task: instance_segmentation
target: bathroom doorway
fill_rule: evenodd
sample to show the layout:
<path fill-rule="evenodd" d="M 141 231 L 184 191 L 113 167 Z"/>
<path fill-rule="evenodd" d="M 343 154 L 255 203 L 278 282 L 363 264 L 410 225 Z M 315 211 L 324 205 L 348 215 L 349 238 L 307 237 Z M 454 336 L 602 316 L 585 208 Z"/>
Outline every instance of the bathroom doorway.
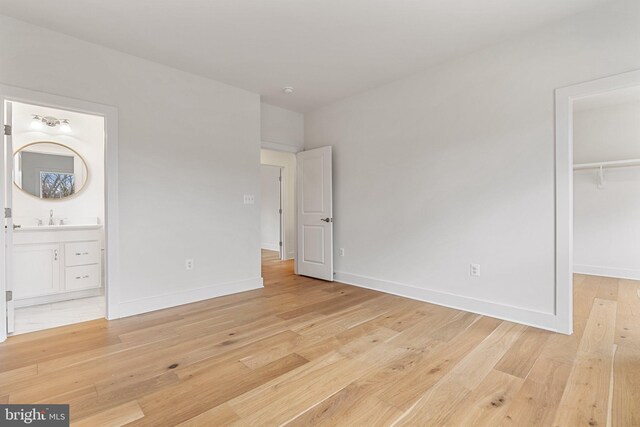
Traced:
<path fill-rule="evenodd" d="M 2 302 L 4 326 L 0 332 L 0 342 L 9 336 L 107 317 L 111 319 L 117 317 L 114 288 L 115 280 L 113 259 L 116 248 L 112 243 L 114 234 L 110 226 L 118 218 L 113 214 L 117 186 L 116 165 L 108 159 L 115 159 L 117 128 L 115 110 L 108 107 L 20 89 L 0 86 L 5 127 L 4 149 L 2 153 L 2 199 L 5 210 L 5 224 L 2 242 L 6 250 L 0 254 L 4 273 L 0 281 L 0 286 L 8 297 Z"/>

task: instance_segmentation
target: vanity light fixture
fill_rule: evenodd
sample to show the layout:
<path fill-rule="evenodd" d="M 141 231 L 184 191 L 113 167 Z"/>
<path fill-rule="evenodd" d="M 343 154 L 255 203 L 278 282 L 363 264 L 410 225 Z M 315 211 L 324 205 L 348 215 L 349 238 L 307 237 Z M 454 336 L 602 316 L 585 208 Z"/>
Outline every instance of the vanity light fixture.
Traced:
<path fill-rule="evenodd" d="M 71 129 L 68 119 L 61 119 L 60 122 L 60 130 L 63 132 L 69 132 Z"/>
<path fill-rule="evenodd" d="M 35 130 L 39 130 L 43 128 L 44 126 L 42 121 L 42 117 L 34 114 L 32 118 L 32 119 L 30 127 Z"/>
<path fill-rule="evenodd" d="M 42 129 L 45 124 L 48 127 L 54 128 L 60 126 L 60 130 L 64 132 L 69 132 L 71 129 L 68 119 L 59 119 L 55 117 L 51 116 L 42 116 L 35 114 L 33 114 L 31 125 L 31 128 L 36 129 Z"/>

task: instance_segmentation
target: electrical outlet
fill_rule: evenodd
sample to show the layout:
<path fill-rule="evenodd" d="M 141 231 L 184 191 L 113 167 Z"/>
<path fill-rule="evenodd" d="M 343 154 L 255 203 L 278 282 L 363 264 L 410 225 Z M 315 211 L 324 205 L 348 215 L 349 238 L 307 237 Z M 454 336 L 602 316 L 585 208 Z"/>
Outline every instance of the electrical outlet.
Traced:
<path fill-rule="evenodd" d="M 346 256 L 345 255 L 345 250 L 344 248 L 340 248 L 339 251 L 339 255 L 342 257 Z"/>
<path fill-rule="evenodd" d="M 480 264 L 470 264 L 470 275 L 475 277 L 479 277 L 480 275 Z"/>
<path fill-rule="evenodd" d="M 255 197 L 254 195 L 246 194 L 244 196 L 244 204 L 248 204 L 253 205 L 255 202 Z"/>
<path fill-rule="evenodd" d="M 186 270 L 193 270 L 194 268 L 194 260 L 192 259 L 186 259 L 185 264 Z"/>

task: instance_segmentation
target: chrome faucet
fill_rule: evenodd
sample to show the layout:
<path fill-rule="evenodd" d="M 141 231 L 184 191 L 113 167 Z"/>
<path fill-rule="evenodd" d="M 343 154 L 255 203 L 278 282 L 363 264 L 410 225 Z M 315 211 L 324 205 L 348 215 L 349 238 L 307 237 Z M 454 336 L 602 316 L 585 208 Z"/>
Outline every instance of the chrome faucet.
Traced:
<path fill-rule="evenodd" d="M 48 225 L 52 226 L 56 224 L 54 224 L 53 215 L 53 210 L 50 210 L 50 217 Z"/>
<path fill-rule="evenodd" d="M 42 226 L 43 224 L 43 220 L 38 218 L 35 218 L 36 222 L 37 222 L 37 226 Z"/>

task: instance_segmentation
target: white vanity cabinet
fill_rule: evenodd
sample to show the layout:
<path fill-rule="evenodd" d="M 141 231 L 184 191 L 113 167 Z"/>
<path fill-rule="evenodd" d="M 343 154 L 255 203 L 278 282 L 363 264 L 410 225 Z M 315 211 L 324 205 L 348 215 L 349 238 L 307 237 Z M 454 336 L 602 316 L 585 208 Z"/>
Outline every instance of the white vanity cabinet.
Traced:
<path fill-rule="evenodd" d="M 26 306 L 102 294 L 102 228 L 98 225 L 75 226 L 32 227 L 17 229 L 14 235 L 14 255 L 13 260 L 14 298 L 17 306 Z"/>
<path fill-rule="evenodd" d="M 59 258 L 60 245 L 56 243 L 44 243 L 46 244 L 22 245 L 16 245 L 14 251 L 14 281 L 15 285 L 14 298 L 19 299 L 34 297 L 55 293 L 60 291 L 60 257 Z"/>

